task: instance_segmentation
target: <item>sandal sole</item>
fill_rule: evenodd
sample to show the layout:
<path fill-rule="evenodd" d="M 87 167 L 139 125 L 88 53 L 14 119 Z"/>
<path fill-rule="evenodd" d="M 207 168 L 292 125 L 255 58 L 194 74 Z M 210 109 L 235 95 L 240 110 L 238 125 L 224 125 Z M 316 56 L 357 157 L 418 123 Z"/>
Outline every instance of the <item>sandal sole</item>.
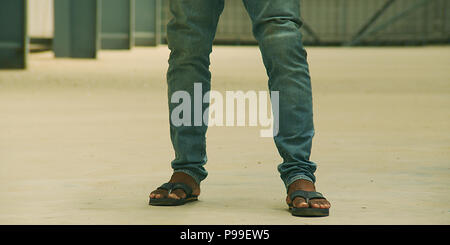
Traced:
<path fill-rule="evenodd" d="M 180 199 L 164 198 L 150 198 L 149 203 L 149 205 L 156 206 L 179 206 L 190 202 L 197 201 L 198 201 L 198 198 L 196 197 L 191 197 L 189 198 Z"/>
<path fill-rule="evenodd" d="M 308 217 L 322 217 L 329 216 L 329 209 L 317 208 L 298 208 L 290 207 L 289 209 L 291 213 L 293 216 Z"/>

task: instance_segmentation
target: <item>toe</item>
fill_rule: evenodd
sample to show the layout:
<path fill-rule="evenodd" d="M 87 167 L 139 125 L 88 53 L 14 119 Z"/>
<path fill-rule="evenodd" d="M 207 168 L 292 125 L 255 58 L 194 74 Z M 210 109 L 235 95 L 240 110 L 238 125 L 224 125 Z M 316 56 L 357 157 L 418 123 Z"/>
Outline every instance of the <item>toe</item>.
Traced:
<path fill-rule="evenodd" d="M 311 200 L 311 207 L 316 208 L 321 208 L 325 209 L 330 207 L 328 201 L 321 199 L 317 199 L 319 200 Z"/>
<path fill-rule="evenodd" d="M 181 199 L 186 197 L 186 195 L 184 191 L 180 189 L 175 189 L 177 190 L 173 190 L 169 195 L 168 194 L 169 198 L 178 199 L 176 200 Z"/>
<path fill-rule="evenodd" d="M 321 208 L 320 203 L 316 201 L 311 201 L 310 203 L 312 204 L 310 204 L 312 208 Z"/>
<path fill-rule="evenodd" d="M 156 198 L 156 199 L 165 197 L 166 195 L 167 197 L 167 191 L 165 190 L 157 190 L 153 191 L 150 195 L 150 198 Z"/>
<path fill-rule="evenodd" d="M 173 193 L 170 193 L 168 196 L 169 198 L 176 199 L 176 200 L 180 199 L 180 197 Z"/>
<path fill-rule="evenodd" d="M 293 206 L 299 208 L 307 208 L 308 206 L 308 205 L 305 200 L 306 199 L 304 199 L 300 197 L 296 197 L 293 202 Z"/>
<path fill-rule="evenodd" d="M 322 200 L 321 204 L 321 208 L 330 208 L 330 205 L 328 201 L 326 200 Z"/>
<path fill-rule="evenodd" d="M 311 206 L 313 208 L 320 208 L 320 204 L 316 203 L 312 203 Z"/>

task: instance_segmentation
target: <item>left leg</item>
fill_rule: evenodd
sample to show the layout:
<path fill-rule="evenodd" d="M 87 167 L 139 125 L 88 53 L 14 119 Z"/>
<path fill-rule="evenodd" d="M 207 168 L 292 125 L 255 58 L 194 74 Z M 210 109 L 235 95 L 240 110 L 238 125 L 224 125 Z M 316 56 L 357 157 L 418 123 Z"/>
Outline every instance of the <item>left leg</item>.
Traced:
<path fill-rule="evenodd" d="M 273 137 L 283 161 L 278 167 L 279 172 L 288 192 L 287 202 L 291 203 L 289 195 L 296 190 L 315 191 L 314 187 L 316 164 L 310 160 L 312 141 L 314 134 L 311 84 L 308 65 L 306 58 L 307 54 L 302 44 L 302 37 L 299 29 L 301 25 L 299 0 L 243 0 L 247 10 L 253 22 L 253 31 L 260 48 L 269 79 L 269 90 L 274 91 L 279 91 L 279 133 Z M 302 197 L 296 197 L 293 203 L 296 207 L 330 208 L 329 202 L 324 199 L 312 199 L 309 204 Z"/>

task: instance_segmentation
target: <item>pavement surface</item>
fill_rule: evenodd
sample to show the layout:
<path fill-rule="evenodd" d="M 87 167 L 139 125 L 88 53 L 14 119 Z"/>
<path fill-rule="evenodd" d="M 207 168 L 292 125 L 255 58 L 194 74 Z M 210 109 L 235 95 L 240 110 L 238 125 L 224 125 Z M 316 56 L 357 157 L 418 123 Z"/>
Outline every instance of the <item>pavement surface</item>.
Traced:
<path fill-rule="evenodd" d="M 332 202 L 329 218 L 302 218 L 290 216 L 285 201 L 285 191 L 276 168 L 281 161 L 272 139 L 259 137 L 260 127 L 210 127 L 207 141 L 209 177 L 202 183 L 201 201 L 180 207 L 154 207 L 148 205 L 148 194 L 169 178 L 171 171 L 169 163 L 174 156 L 169 137 L 166 76 L 168 52 L 167 45 L 154 48 L 135 48 L 130 51 L 101 51 L 97 60 L 77 59 L 55 59 L 50 51 L 29 55 L 29 68 L 25 70 L 0 70 L 0 224 L 379 224 L 450 224 L 450 58 L 450 46 L 391 48 L 327 48 L 307 47 L 312 79 L 316 133 L 311 159 L 318 164 L 316 187 Z M 267 77 L 257 47 L 216 46 L 211 57 L 212 89 L 220 91 L 233 90 L 267 90 Z"/>

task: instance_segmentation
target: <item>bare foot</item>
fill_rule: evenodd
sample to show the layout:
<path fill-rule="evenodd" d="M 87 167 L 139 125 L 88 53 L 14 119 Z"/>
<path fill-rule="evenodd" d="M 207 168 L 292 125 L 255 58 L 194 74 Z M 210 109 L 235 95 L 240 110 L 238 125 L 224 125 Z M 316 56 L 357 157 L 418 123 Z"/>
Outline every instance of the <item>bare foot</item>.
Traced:
<path fill-rule="evenodd" d="M 315 208 L 321 208 L 326 209 L 331 207 L 331 204 L 325 199 L 315 199 L 309 200 L 309 204 L 308 202 L 307 204 L 305 199 L 301 197 L 298 197 L 294 198 L 293 203 L 289 196 L 295 191 L 299 190 L 308 191 L 316 191 L 314 184 L 310 181 L 302 179 L 298 180 L 296 180 L 296 181 L 289 185 L 288 192 L 288 194 L 286 198 L 286 201 L 288 205 L 292 203 L 293 207 L 300 208 L 306 208 L 310 207 Z"/>
<path fill-rule="evenodd" d="M 189 175 L 182 172 L 174 172 L 169 181 L 169 183 L 182 183 L 186 184 L 192 188 L 192 195 L 200 195 L 200 187 L 193 178 Z M 150 198 L 156 198 L 154 199 L 162 198 L 166 198 L 181 199 L 186 197 L 186 193 L 181 189 L 176 189 L 174 190 L 169 194 L 167 190 L 159 189 L 157 189 L 150 193 Z"/>

